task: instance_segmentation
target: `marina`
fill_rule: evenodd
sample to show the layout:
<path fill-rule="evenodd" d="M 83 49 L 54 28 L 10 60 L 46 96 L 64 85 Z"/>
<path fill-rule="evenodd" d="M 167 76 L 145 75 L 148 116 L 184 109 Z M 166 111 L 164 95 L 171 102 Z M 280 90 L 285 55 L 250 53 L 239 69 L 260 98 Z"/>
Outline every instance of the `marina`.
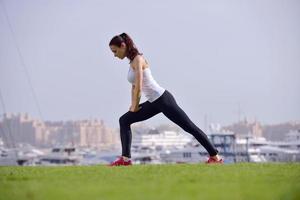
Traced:
<path fill-rule="evenodd" d="M 235 134 L 231 132 L 226 132 L 213 132 L 207 135 L 219 151 L 220 155 L 224 158 L 226 163 L 247 162 L 254 162 L 258 163 L 271 162 L 300 162 L 300 135 L 299 131 L 290 132 L 287 136 L 286 140 L 277 142 L 269 141 L 262 137 L 257 138 L 253 137 L 237 138 Z M 132 149 L 132 161 L 136 164 L 154 164 L 177 163 L 197 163 L 204 162 L 208 157 L 207 151 L 191 137 L 185 134 L 169 131 L 159 133 L 153 133 L 149 135 L 135 135 L 133 140 Z M 104 150 L 100 150 L 96 148 L 87 148 L 71 146 L 65 146 L 43 149 L 39 149 L 30 145 L 25 145 L 14 148 L 5 148 L 2 141 L 0 143 L 0 165 L 31 165 L 36 166 L 40 165 L 45 166 L 54 165 L 89 165 L 108 164 L 116 158 L 120 153 L 120 149 Z"/>

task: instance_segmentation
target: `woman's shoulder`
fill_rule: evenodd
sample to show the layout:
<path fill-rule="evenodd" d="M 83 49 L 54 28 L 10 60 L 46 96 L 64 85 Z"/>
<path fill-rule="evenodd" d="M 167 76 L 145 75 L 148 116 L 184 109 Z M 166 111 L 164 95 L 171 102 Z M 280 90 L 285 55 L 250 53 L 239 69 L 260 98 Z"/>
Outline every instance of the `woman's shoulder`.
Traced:
<path fill-rule="evenodd" d="M 144 67 L 142 68 L 146 68 L 143 66 L 149 67 L 148 66 L 148 63 L 144 57 L 142 56 L 144 55 L 136 55 L 130 64 L 132 68 L 133 67 L 135 70 L 136 66 L 141 65 Z"/>
<path fill-rule="evenodd" d="M 135 63 L 143 62 L 145 60 L 143 56 L 139 54 L 137 55 L 136 55 L 132 61 L 132 63 L 136 62 Z"/>

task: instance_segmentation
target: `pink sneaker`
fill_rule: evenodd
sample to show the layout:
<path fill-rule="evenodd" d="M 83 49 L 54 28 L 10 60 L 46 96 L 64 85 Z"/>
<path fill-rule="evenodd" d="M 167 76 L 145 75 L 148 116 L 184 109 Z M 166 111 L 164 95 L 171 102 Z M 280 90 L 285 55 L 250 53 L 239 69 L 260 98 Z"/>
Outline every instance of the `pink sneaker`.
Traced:
<path fill-rule="evenodd" d="M 206 164 L 223 164 L 224 162 L 222 158 L 218 160 L 213 159 L 215 158 L 210 157 L 209 158 L 206 162 Z"/>
<path fill-rule="evenodd" d="M 128 166 L 132 165 L 132 164 L 131 160 L 125 161 L 121 155 L 116 161 L 112 162 L 109 166 Z"/>

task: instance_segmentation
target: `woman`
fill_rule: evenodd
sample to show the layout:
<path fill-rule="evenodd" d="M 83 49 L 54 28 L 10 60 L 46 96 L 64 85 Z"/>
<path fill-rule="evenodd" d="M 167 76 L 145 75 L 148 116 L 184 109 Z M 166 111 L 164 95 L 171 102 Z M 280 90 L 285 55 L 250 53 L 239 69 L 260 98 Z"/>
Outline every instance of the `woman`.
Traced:
<path fill-rule="evenodd" d="M 131 38 L 125 33 L 113 37 L 109 44 L 111 50 L 114 54 L 114 56 L 123 59 L 126 57 L 130 60 L 130 65 L 128 73 L 128 81 L 132 84 L 131 99 L 131 105 L 128 112 L 121 116 L 119 120 L 122 149 L 122 155 L 117 160 L 110 164 L 110 166 L 127 166 L 132 165 L 131 159 L 131 152 L 130 152 L 132 136 L 130 125 L 134 123 L 148 119 L 159 113 L 163 113 L 168 118 L 187 132 L 193 135 L 208 152 L 210 156 L 206 163 L 223 163 L 223 160 L 218 155 L 218 151 L 209 140 L 205 133 L 197 127 L 177 104 L 171 93 L 160 86 L 153 78 L 148 64 L 136 47 Z M 147 101 L 139 105 L 142 92 L 146 95 Z"/>

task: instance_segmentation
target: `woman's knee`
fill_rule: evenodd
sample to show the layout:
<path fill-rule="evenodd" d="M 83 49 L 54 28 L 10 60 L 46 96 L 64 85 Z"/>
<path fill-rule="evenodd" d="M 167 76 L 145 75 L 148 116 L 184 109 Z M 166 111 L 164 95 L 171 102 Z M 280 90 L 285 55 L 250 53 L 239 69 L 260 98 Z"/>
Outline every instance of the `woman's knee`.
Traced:
<path fill-rule="evenodd" d="M 129 126 L 130 125 L 130 121 L 128 116 L 126 112 L 124 115 L 123 115 L 119 118 L 119 122 L 120 126 Z"/>

